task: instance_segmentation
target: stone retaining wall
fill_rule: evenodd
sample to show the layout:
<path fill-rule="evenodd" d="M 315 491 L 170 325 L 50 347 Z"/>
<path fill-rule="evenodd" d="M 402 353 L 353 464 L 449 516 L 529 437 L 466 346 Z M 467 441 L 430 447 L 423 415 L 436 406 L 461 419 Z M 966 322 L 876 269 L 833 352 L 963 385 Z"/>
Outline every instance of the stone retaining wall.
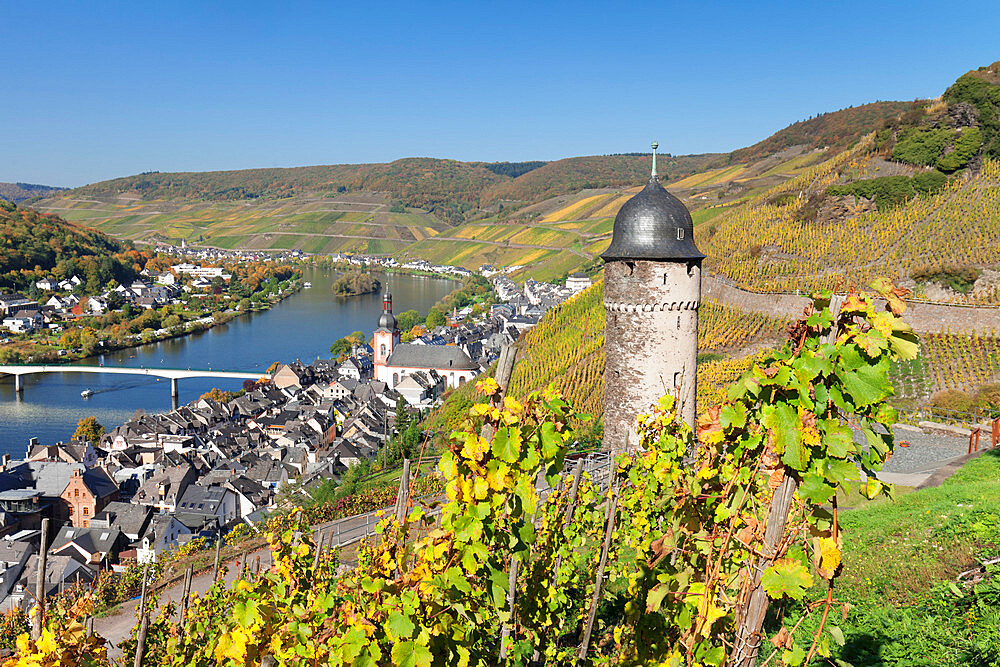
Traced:
<path fill-rule="evenodd" d="M 1000 331 L 1000 308 L 991 306 L 956 306 L 940 304 L 910 303 L 903 319 L 918 332 L 941 332 L 947 330 L 987 334 Z M 717 278 L 705 275 L 703 279 L 702 290 L 703 296 L 744 310 L 779 317 L 797 317 L 809 301 L 806 297 L 802 297 L 791 294 L 762 294 L 747 291 L 728 284 Z"/>

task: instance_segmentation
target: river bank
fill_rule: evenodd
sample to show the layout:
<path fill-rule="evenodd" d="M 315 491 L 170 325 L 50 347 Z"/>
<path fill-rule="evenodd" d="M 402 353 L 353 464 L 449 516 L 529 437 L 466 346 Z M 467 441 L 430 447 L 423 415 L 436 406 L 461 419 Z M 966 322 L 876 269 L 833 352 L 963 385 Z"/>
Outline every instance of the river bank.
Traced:
<path fill-rule="evenodd" d="M 143 345 L 147 345 L 206 331 L 244 315 L 265 312 L 303 288 L 303 281 L 301 277 L 289 279 L 289 286 L 268 296 L 265 302 L 252 302 L 244 310 L 239 303 L 235 309 L 222 310 L 181 322 L 175 325 L 154 330 L 152 329 L 118 338 L 107 337 L 97 339 L 85 348 L 70 347 L 60 344 L 63 336 L 57 339 L 50 335 L 45 343 L 41 343 L 38 338 L 27 338 L 24 342 L 31 342 L 35 352 L 27 354 L 18 352 L 15 339 L 11 348 L 14 354 L 0 355 L 0 359 L 6 363 L 44 364 L 48 365 L 67 364 L 88 359 L 96 355 L 131 349 Z"/>
<path fill-rule="evenodd" d="M 118 350 L 98 351 L 93 357 L 67 362 L 95 366 L 183 368 L 263 372 L 275 361 L 312 360 L 329 357 L 330 343 L 356 330 L 372 331 L 381 311 L 381 295 L 371 294 L 336 300 L 329 290 L 335 274 L 306 266 L 301 280 L 313 283 L 312 289 L 299 289 L 264 311 L 239 313 L 204 330 Z M 107 429 L 129 420 L 138 409 L 151 413 L 171 410 L 170 382 L 152 377 L 63 372 L 23 376 L 24 392 L 15 394 L 13 377 L 0 375 L 0 452 L 23 457 L 28 438 L 37 436 L 42 443 L 69 439 L 80 419 L 93 414 Z M 426 313 L 440 299 L 453 291 L 456 283 L 435 277 L 396 275 L 392 280 L 395 307 L 398 311 L 413 309 Z M 235 391 L 242 387 L 242 380 L 192 378 L 179 381 L 180 403 L 185 403 L 214 388 Z M 79 393 L 87 387 L 95 393 L 83 400 Z M 386 274 L 378 274 L 383 283 L 389 279 Z"/>

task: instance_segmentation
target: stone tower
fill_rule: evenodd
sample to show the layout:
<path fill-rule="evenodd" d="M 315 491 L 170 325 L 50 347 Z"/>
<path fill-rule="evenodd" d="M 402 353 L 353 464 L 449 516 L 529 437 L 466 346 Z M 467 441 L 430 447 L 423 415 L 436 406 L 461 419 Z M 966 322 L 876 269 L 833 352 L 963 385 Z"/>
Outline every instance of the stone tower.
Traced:
<path fill-rule="evenodd" d="M 637 446 L 636 416 L 647 411 L 666 393 L 674 394 L 680 402 L 679 412 L 684 421 L 694 427 L 696 412 L 696 376 L 698 316 L 701 294 L 701 267 L 704 256 L 694 244 L 692 218 L 684 205 L 661 186 L 656 171 L 656 145 L 654 141 L 651 179 L 643 190 L 624 204 L 615 219 L 611 244 L 604 253 L 604 302 L 606 310 L 606 356 L 604 414 L 604 450 L 619 451 Z"/>

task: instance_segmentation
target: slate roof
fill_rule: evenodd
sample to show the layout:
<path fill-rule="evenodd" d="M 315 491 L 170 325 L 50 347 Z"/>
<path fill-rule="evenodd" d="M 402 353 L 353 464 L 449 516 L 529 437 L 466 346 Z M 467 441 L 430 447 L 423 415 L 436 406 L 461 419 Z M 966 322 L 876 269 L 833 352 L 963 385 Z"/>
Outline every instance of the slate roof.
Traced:
<path fill-rule="evenodd" d="M 214 515 L 219 513 L 219 509 L 226 495 L 229 491 L 221 487 L 203 487 L 191 484 L 185 491 L 177 504 L 177 512 Z"/>
<path fill-rule="evenodd" d="M 152 507 L 116 501 L 112 501 L 103 510 L 95 515 L 91 521 L 92 527 L 117 527 L 130 539 L 137 539 L 142 536 L 149 524 L 152 513 Z"/>
<path fill-rule="evenodd" d="M 119 487 L 105 470 L 101 468 L 91 468 L 84 471 L 83 476 L 83 480 L 85 484 L 98 499 L 103 498 L 118 491 Z"/>
<path fill-rule="evenodd" d="M 57 535 L 51 547 L 51 551 L 57 551 L 71 543 L 75 544 L 81 549 L 89 554 L 112 552 L 122 535 L 122 531 L 118 527 L 106 528 L 81 528 L 70 526 L 64 526 Z"/>
<path fill-rule="evenodd" d="M 473 362 L 463 350 L 454 346 L 428 345 L 400 344 L 395 346 L 386 363 L 389 366 L 409 368 L 421 368 L 445 370 L 479 370 L 478 365 Z"/>

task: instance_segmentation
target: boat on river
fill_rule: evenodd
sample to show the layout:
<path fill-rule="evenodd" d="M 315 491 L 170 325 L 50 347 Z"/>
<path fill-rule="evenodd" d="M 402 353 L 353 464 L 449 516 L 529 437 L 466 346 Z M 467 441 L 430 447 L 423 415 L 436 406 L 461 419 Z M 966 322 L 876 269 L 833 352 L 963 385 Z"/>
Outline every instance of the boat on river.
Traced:
<path fill-rule="evenodd" d="M 81 393 L 81 397 L 84 398 L 88 398 L 94 394 L 93 390 L 89 388 L 85 388 Z"/>

